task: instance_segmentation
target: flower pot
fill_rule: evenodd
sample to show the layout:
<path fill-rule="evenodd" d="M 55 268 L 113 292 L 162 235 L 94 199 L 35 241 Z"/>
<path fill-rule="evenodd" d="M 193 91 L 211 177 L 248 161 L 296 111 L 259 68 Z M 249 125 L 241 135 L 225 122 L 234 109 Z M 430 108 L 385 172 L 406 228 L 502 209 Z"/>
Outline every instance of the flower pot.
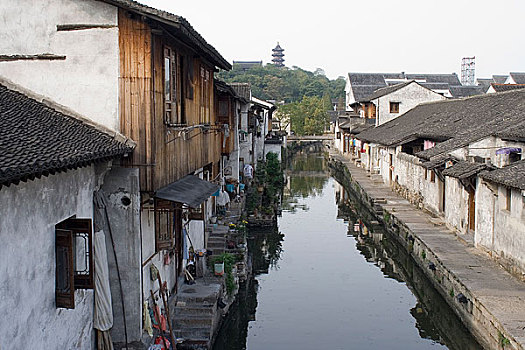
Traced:
<path fill-rule="evenodd" d="M 224 274 L 224 262 L 220 263 L 215 263 L 214 266 L 214 272 L 216 276 L 223 276 Z"/>

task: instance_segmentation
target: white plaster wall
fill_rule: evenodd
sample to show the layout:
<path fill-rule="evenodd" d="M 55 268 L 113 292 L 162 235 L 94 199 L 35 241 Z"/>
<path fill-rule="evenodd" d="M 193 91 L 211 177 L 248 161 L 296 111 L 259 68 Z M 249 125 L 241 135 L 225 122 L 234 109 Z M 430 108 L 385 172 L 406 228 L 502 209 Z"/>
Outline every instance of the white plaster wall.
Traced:
<path fill-rule="evenodd" d="M 188 235 L 191 240 L 187 242 L 188 249 L 192 243 L 195 250 L 205 249 L 204 238 L 204 221 L 200 220 L 191 220 L 187 227 L 188 231 Z"/>
<path fill-rule="evenodd" d="M 512 189 L 511 211 L 506 210 L 506 189 L 503 185 L 498 187 L 498 198 L 496 211 L 498 214 L 495 218 L 494 250 L 502 257 L 518 264 L 521 268 L 525 270 L 525 218 L 523 214 L 524 201 L 520 191 L 516 189 Z"/>
<path fill-rule="evenodd" d="M 255 149 L 254 151 L 256 156 L 256 160 L 264 160 L 265 150 L 265 142 L 264 144 L 265 137 L 267 133 L 267 124 L 268 112 L 265 110 L 263 113 L 263 121 L 260 123 L 258 122 L 259 127 L 261 132 L 259 136 L 255 135 Z"/>
<path fill-rule="evenodd" d="M 94 167 L 91 166 L 70 171 L 0 189 L 0 255 L 0 349 L 55 349 L 59 343 L 62 349 L 93 349 L 93 290 L 77 290 L 75 294 L 75 309 L 55 308 L 55 225 L 60 222 L 74 215 L 80 218 L 93 218 L 93 192 L 96 188 Z"/>
<path fill-rule="evenodd" d="M 494 223 L 494 215 L 496 207 L 497 194 L 492 191 L 487 183 L 478 177 L 476 188 L 476 200 L 475 235 L 474 237 L 475 245 L 489 251 L 493 250 L 493 243 L 492 243 Z"/>
<path fill-rule="evenodd" d="M 0 19 L 2 26 L 0 33 L 0 55 L 31 55 L 47 53 L 66 56 L 66 60 L 25 60 L 0 62 L 0 75 L 24 87 L 67 107 L 96 122 L 119 131 L 118 107 L 119 47 L 117 21 L 117 8 L 99 1 L 91 0 L 19 0 L 0 2 Z M 62 24 L 94 24 L 113 25 L 116 27 L 105 29 L 94 29 L 58 32 L 55 27 Z"/>
<path fill-rule="evenodd" d="M 345 90 L 345 107 L 346 111 L 350 111 L 354 110 L 349 105 L 356 101 L 355 100 L 348 75 L 347 75 L 346 79 Z"/>
<path fill-rule="evenodd" d="M 150 269 L 153 263 L 158 269 L 163 282 L 166 281 L 169 289 L 171 290 L 176 284 L 176 259 L 175 254 L 170 260 L 170 262 L 167 266 L 164 262 L 164 255 L 169 253 L 165 250 L 155 253 L 154 210 L 142 209 L 141 212 L 142 249 L 142 256 L 144 260 L 142 270 L 143 276 L 142 291 L 144 300 L 150 299 L 150 290 L 155 292 L 160 288 L 157 280 L 152 281 Z M 149 259 L 149 260 L 144 266 L 144 262 Z"/>
<path fill-rule="evenodd" d="M 476 196 L 476 201 L 477 207 L 475 241 L 476 245 L 492 252 L 507 265 L 525 272 L 525 201 L 521 192 L 517 189 L 512 189 L 511 194 L 511 210 L 506 210 L 506 190 L 505 186 L 498 186 L 495 184 L 487 183 L 482 180 L 478 180 L 478 184 Z"/>
<path fill-rule="evenodd" d="M 266 155 L 271 152 L 277 154 L 277 156 L 280 163 L 281 161 L 281 144 L 266 144 L 265 147 L 265 157 L 266 159 Z"/>
<path fill-rule="evenodd" d="M 429 169 L 425 180 L 425 173 L 426 169 L 422 167 L 415 157 L 401 152 L 391 147 L 380 153 L 380 169 L 383 180 L 387 185 L 389 182 L 389 155 L 393 154 L 393 168 L 392 181 L 395 182 L 397 177 L 398 183 L 406 188 L 412 193 L 421 195 L 423 198 L 423 205 L 432 212 L 439 213 L 439 178 L 435 175 L 435 182 L 431 182 L 431 172 Z"/>
<path fill-rule="evenodd" d="M 239 124 L 238 122 L 240 117 L 240 113 L 238 112 L 240 108 L 240 103 L 236 101 L 235 106 L 235 116 L 232 129 L 234 140 L 234 147 L 232 151 L 229 156 L 229 160 L 224 163 L 225 168 L 228 167 L 231 169 L 231 175 L 225 177 L 239 182 L 239 159 L 240 155 L 239 142 Z"/>
<path fill-rule="evenodd" d="M 421 86 L 416 83 L 412 83 L 401 89 L 381 97 L 372 101 L 377 106 L 376 117 L 376 125 L 380 125 L 394 119 L 418 105 L 424 102 L 428 102 L 444 100 L 445 97 Z M 400 102 L 399 109 L 399 113 L 390 113 L 390 102 Z"/>
<path fill-rule="evenodd" d="M 493 165 L 500 168 L 504 166 L 509 164 L 509 156 L 504 154 L 496 155 L 496 150 L 501 148 L 512 147 L 522 148 L 522 160 L 523 158 L 523 150 L 525 150 L 525 143 L 523 142 L 505 141 L 495 137 L 489 137 L 470 144 L 468 147 L 468 156 L 478 156 L 484 158 L 489 158 Z"/>
<path fill-rule="evenodd" d="M 250 133 L 246 135 L 245 141 L 239 141 L 239 157 L 244 159 L 244 164 L 252 164 L 253 160 L 250 151 L 252 148 L 252 137 L 254 136 Z M 248 129 L 248 111 L 250 107 L 249 103 L 241 104 L 241 111 L 240 115 L 241 119 L 241 130 L 247 133 Z M 242 172 L 242 169 L 239 170 Z"/>
<path fill-rule="evenodd" d="M 340 128 L 339 129 L 339 124 L 340 123 L 336 122 L 334 133 L 334 146 L 342 155 L 343 153 L 343 147 L 344 143 L 343 142 L 344 138 L 344 134 Z M 340 137 L 338 139 L 337 134 L 338 133 L 340 133 Z"/>
<path fill-rule="evenodd" d="M 468 200 L 469 196 L 468 193 L 458 179 L 451 177 L 445 177 L 446 184 L 445 188 L 446 194 L 445 219 L 447 226 L 462 233 L 468 232 L 469 215 Z"/>

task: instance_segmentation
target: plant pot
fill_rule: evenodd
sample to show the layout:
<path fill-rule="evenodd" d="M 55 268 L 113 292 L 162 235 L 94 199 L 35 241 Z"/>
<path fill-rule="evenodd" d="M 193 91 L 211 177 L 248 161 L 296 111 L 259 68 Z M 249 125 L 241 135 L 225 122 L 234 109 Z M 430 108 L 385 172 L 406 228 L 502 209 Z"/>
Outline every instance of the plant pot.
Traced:
<path fill-rule="evenodd" d="M 224 262 L 220 263 L 215 263 L 214 266 L 214 272 L 216 276 L 223 276 L 224 274 Z"/>

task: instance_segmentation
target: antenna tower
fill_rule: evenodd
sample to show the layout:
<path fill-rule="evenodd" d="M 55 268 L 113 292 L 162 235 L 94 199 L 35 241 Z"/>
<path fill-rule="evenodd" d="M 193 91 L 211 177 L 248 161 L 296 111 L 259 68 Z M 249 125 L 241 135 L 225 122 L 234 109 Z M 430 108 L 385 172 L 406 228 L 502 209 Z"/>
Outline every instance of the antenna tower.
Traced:
<path fill-rule="evenodd" d="M 461 68 L 461 84 L 464 85 L 475 85 L 475 56 L 473 57 L 465 57 L 462 59 Z"/>

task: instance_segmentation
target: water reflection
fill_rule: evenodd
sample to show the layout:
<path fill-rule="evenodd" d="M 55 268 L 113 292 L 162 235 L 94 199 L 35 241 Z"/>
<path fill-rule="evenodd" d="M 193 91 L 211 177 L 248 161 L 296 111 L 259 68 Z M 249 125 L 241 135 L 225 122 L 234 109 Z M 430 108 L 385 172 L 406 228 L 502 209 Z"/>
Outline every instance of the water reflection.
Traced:
<path fill-rule="evenodd" d="M 328 180 L 326 163 L 326 159 L 320 154 L 310 155 L 306 152 L 299 152 L 290 161 L 285 172 L 287 183 L 284 192 L 282 207 L 284 211 L 294 212 L 300 209 L 305 211 L 309 209 L 306 205 L 298 203 L 300 198 L 314 197 L 319 196 Z"/>
<path fill-rule="evenodd" d="M 388 235 L 384 233 L 383 229 L 374 219 L 367 225 L 360 215 L 369 219 L 374 218 L 353 200 L 343 187 L 336 183 L 336 200 L 338 207 L 338 217 L 348 222 L 348 231 L 347 235 L 355 238 L 356 248 L 365 258 L 369 262 L 380 268 L 385 277 L 393 279 L 399 282 L 404 282 L 416 297 L 418 302 L 409 312 L 416 321 L 415 325 L 421 337 L 446 346 L 450 349 L 465 350 L 473 350 L 482 349 L 438 292 L 433 287 L 427 277 L 414 262 L 404 249 Z"/>
<path fill-rule="evenodd" d="M 299 155 L 292 163 L 287 173 L 289 177 L 283 205 L 284 212 L 277 228 L 265 231 L 250 231 L 249 236 L 249 253 L 255 277 L 247 282 L 238 299 L 236 307 L 232 308 L 217 338 L 214 350 L 269 349 L 364 349 L 428 349 L 441 348 L 473 350 L 480 348 L 418 267 L 400 246 L 384 232 L 371 213 L 325 173 L 324 158 Z"/>
<path fill-rule="evenodd" d="M 264 274 L 268 274 L 271 269 L 278 269 L 278 264 L 282 250 L 282 243 L 285 235 L 281 234 L 276 226 L 275 228 L 262 230 L 252 229 L 248 232 L 248 237 L 249 258 L 254 276 L 247 281 L 245 285 L 240 288 L 239 294 L 235 303 L 227 317 L 218 335 L 214 345 L 214 350 L 241 350 L 246 349 L 246 344 L 248 333 L 249 323 L 256 320 L 257 297 L 258 283 L 256 277 Z"/>

